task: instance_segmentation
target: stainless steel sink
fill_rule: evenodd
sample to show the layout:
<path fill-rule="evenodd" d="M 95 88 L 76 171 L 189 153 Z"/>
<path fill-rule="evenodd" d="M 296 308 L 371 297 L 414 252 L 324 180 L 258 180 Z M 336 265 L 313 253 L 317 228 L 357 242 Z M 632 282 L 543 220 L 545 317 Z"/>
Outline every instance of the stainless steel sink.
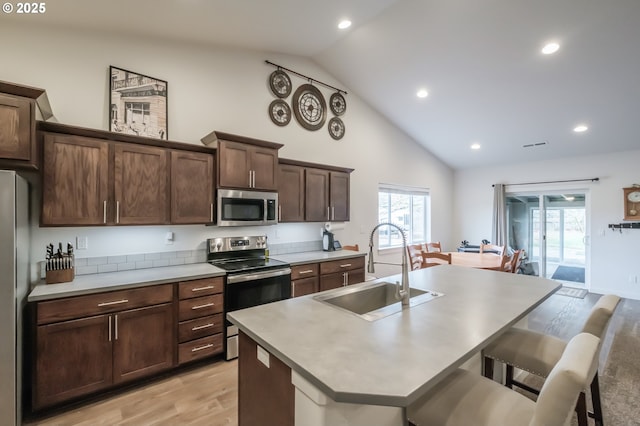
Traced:
<path fill-rule="evenodd" d="M 350 288 L 316 296 L 313 298 L 319 301 L 349 312 L 369 321 L 373 321 L 402 311 L 403 308 L 399 299 L 396 298 L 396 284 L 385 282 L 381 282 L 366 286 Z M 431 291 L 414 288 L 410 288 L 410 301 L 409 308 L 429 301 L 442 296 L 443 294 Z"/>

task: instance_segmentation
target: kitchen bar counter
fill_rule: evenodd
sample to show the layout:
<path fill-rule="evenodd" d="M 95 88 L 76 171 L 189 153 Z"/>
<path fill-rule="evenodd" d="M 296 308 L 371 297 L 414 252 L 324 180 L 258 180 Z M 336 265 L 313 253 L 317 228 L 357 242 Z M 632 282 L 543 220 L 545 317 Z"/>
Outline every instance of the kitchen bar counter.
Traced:
<path fill-rule="evenodd" d="M 133 270 L 96 274 L 76 276 L 72 282 L 55 284 L 38 284 L 28 296 L 28 301 L 33 302 L 88 294 L 168 283 L 194 279 L 207 278 L 226 275 L 225 271 L 207 263 L 193 264 Z"/>
<path fill-rule="evenodd" d="M 314 299 L 311 295 L 228 313 L 227 318 L 267 351 L 291 368 L 293 377 L 300 376 L 328 398 L 339 403 L 405 407 L 415 401 L 443 378 L 471 358 L 503 332 L 523 318 L 561 286 L 558 282 L 536 277 L 481 270 L 450 265 L 445 265 L 410 272 L 410 286 L 441 292 L 443 296 L 372 322 Z M 400 275 L 377 280 L 391 282 L 401 279 Z M 322 292 L 340 293 L 343 289 Z M 366 283 L 351 287 L 371 285 Z"/>

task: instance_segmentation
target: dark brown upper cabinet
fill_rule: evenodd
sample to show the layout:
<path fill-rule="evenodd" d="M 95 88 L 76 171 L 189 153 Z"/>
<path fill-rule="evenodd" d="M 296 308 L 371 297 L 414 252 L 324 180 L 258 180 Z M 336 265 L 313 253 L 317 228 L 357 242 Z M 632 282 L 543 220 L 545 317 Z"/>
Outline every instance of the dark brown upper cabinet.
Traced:
<path fill-rule="evenodd" d="M 214 175 L 214 156 L 210 154 L 180 151 L 174 150 L 171 154 L 171 222 L 177 224 L 191 224 L 212 223 L 214 218 L 214 192 L 215 188 Z"/>
<path fill-rule="evenodd" d="M 304 167 L 293 165 L 283 164 L 279 164 L 278 189 L 278 222 L 301 222 L 305 220 L 305 207 L 304 203 L 305 197 L 305 186 Z"/>

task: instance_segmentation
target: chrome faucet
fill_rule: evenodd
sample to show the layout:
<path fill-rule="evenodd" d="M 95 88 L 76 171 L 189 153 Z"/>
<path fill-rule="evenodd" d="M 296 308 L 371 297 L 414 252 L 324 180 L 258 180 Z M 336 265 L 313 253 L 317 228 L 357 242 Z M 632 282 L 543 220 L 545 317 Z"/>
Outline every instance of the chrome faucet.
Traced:
<path fill-rule="evenodd" d="M 408 273 L 407 250 L 407 245 L 405 233 L 399 226 L 388 222 L 377 224 L 370 233 L 369 247 L 368 272 L 373 274 L 375 271 L 374 264 L 378 263 L 383 264 L 389 264 L 391 263 L 378 262 L 374 262 L 373 257 L 373 239 L 375 231 L 382 226 L 389 226 L 397 228 L 400 233 L 401 233 L 403 241 L 402 260 L 401 266 L 402 270 L 402 284 L 396 282 L 396 293 L 395 295 L 397 299 L 402 301 L 402 305 L 409 305 L 410 294 Z"/>

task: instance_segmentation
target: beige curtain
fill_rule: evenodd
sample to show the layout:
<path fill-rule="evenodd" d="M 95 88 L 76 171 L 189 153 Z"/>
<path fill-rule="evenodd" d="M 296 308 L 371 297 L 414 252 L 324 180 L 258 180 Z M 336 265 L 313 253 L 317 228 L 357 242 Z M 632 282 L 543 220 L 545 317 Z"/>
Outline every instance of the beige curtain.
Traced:
<path fill-rule="evenodd" d="M 493 219 L 492 228 L 492 238 L 491 240 L 492 244 L 501 245 L 507 245 L 507 224 L 505 194 L 504 184 L 495 184 L 494 187 Z"/>

